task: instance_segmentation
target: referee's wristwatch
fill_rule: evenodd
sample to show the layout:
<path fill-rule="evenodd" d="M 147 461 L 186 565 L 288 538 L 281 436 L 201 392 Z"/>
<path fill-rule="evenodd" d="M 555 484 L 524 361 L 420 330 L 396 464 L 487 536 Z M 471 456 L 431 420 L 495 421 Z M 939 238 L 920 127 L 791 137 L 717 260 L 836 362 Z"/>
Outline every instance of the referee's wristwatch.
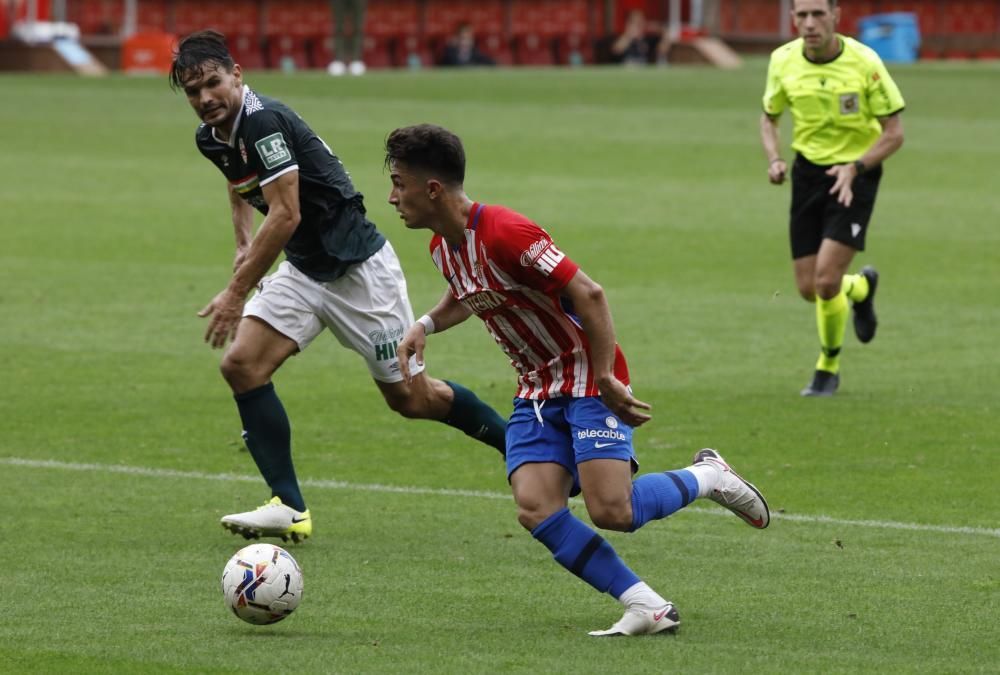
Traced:
<path fill-rule="evenodd" d="M 853 162 L 853 164 L 857 175 L 860 175 L 866 172 L 867 168 L 863 161 L 859 159 Z"/>

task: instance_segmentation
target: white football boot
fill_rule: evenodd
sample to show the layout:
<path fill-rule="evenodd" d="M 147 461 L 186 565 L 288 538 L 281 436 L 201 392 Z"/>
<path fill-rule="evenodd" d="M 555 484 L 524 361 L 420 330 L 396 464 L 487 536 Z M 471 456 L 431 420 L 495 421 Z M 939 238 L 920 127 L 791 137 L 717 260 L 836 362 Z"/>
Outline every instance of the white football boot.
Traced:
<path fill-rule="evenodd" d="M 607 630 L 591 631 L 588 635 L 599 637 L 633 636 L 653 634 L 665 631 L 675 631 L 680 625 L 679 614 L 672 603 L 668 602 L 664 606 L 653 608 L 638 603 L 627 608 L 622 618 Z"/>
<path fill-rule="evenodd" d="M 262 506 L 252 511 L 227 515 L 220 520 L 224 528 L 247 539 L 258 539 L 262 537 L 277 537 L 285 541 L 291 540 L 296 543 L 311 537 L 313 527 L 309 510 L 299 512 L 283 504 L 280 498 L 276 496 Z"/>
<path fill-rule="evenodd" d="M 695 465 L 705 463 L 719 470 L 719 479 L 717 485 L 707 497 L 730 510 L 754 528 L 763 529 L 767 527 L 770 519 L 768 506 L 763 496 L 756 487 L 735 473 L 716 450 L 707 447 L 696 454 L 693 461 Z"/>

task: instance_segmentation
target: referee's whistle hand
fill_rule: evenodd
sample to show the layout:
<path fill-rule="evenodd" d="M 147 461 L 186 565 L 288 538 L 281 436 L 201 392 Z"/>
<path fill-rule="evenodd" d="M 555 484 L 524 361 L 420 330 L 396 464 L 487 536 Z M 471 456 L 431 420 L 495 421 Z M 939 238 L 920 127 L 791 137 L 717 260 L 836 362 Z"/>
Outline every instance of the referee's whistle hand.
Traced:
<path fill-rule="evenodd" d="M 827 172 L 827 175 L 833 176 L 837 179 L 828 194 L 836 195 L 838 203 L 846 207 L 850 206 L 853 200 L 853 192 L 852 187 L 853 181 L 857 174 L 857 170 L 853 164 L 842 164 L 831 167 Z"/>
<path fill-rule="evenodd" d="M 785 180 L 787 169 L 786 163 L 782 160 L 776 160 L 768 166 L 768 177 L 770 182 L 775 185 L 781 185 Z"/>

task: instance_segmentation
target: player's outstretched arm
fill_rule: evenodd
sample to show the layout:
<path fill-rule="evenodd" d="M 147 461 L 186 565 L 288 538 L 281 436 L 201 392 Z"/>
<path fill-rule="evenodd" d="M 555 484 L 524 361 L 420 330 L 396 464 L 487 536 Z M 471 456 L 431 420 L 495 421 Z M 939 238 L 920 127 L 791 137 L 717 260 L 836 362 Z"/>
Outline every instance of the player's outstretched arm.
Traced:
<path fill-rule="evenodd" d="M 426 344 L 426 336 L 434 332 L 442 332 L 447 329 L 465 321 L 472 315 L 471 311 L 456 299 L 448 289 L 436 306 L 411 326 L 397 348 L 397 356 L 404 379 L 408 384 L 411 380 L 409 361 L 411 356 L 416 358 L 417 364 L 422 366 L 424 362 L 423 354 Z"/>
<path fill-rule="evenodd" d="M 640 411 L 652 409 L 650 405 L 634 398 L 628 388 L 614 376 L 614 368 L 616 340 L 610 309 L 602 287 L 587 276 L 582 270 L 578 270 L 564 290 L 571 302 L 589 340 L 591 361 L 595 371 L 594 375 L 604 404 L 621 419 L 631 426 L 640 426 L 651 419 L 650 415 Z"/>
<path fill-rule="evenodd" d="M 252 240 L 247 254 L 225 289 L 218 293 L 208 305 L 199 312 L 197 316 L 210 318 L 204 339 L 214 348 L 222 348 L 228 340 L 233 338 L 242 313 L 247 294 L 266 274 L 294 232 L 300 220 L 298 189 L 298 171 L 290 171 L 263 187 L 264 197 L 268 204 L 268 213 Z"/>

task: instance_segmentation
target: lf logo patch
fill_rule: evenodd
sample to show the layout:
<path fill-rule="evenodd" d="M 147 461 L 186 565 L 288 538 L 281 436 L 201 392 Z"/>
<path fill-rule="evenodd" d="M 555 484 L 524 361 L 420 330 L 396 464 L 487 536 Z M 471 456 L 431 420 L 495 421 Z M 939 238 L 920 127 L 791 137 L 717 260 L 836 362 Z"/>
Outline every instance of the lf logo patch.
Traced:
<path fill-rule="evenodd" d="M 848 94 L 841 94 L 839 98 L 840 104 L 840 115 L 848 115 L 857 114 L 859 111 L 859 95 L 856 93 L 850 93 Z"/>
<path fill-rule="evenodd" d="M 283 136 L 279 131 L 257 141 L 255 146 L 261 158 L 266 169 L 272 169 L 291 160 L 291 154 L 286 145 Z"/>

